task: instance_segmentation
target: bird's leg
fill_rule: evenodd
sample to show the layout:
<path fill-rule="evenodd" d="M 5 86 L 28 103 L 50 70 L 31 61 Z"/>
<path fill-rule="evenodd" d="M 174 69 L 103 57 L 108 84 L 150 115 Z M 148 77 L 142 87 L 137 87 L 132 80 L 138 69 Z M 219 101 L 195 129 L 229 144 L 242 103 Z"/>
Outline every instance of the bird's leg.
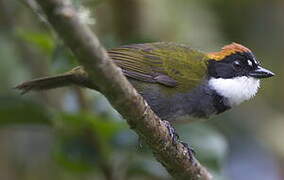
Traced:
<path fill-rule="evenodd" d="M 171 138 L 174 143 L 179 142 L 186 148 L 191 161 L 195 160 L 193 159 L 195 158 L 193 158 L 195 154 L 196 154 L 194 150 L 191 146 L 184 142 L 180 140 L 179 136 L 176 131 L 174 127 L 171 125 L 169 121 L 164 120 L 163 122 L 164 122 L 168 130 L 169 134 Z"/>

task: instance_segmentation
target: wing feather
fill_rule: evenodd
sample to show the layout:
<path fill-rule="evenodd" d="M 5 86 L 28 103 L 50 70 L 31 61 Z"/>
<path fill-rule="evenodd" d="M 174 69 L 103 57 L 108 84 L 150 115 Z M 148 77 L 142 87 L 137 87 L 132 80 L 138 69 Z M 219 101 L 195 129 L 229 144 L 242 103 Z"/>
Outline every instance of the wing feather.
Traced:
<path fill-rule="evenodd" d="M 204 75 L 206 74 L 208 58 L 205 54 L 198 51 L 192 49 L 187 46 L 179 44 L 171 43 L 167 43 L 161 42 L 159 43 L 154 43 L 136 44 L 124 46 L 117 48 L 112 49 L 108 51 L 109 55 L 114 61 L 122 70 L 124 74 L 128 77 L 138 80 L 151 83 L 158 83 L 165 86 L 170 87 L 176 87 L 181 91 L 186 91 L 192 88 L 200 83 L 205 77 Z"/>

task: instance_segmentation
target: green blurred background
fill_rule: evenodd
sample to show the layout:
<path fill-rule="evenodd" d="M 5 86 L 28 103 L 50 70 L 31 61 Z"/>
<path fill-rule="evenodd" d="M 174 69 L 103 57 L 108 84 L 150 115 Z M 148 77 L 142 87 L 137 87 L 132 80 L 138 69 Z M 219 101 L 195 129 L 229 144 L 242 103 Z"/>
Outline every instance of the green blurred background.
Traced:
<path fill-rule="evenodd" d="M 153 157 L 146 145 L 138 139 L 137 135 L 129 129 L 126 123 L 110 106 L 102 95 L 94 91 L 72 87 L 53 90 L 21 96 L 13 87 L 23 81 L 46 75 L 61 73 L 75 66 L 77 62 L 51 29 L 38 9 L 29 7 L 35 5 L 32 0 L 0 0 L 0 113 L 0 180 L 7 180 L 104 180 L 140 180 L 145 179 L 154 180 L 171 179 L 165 170 Z M 252 49 L 264 66 L 276 73 L 275 77 L 263 81 L 258 95 L 252 100 L 230 111 L 206 121 L 189 124 L 175 125 L 183 141 L 189 143 L 195 150 L 198 158 L 214 175 L 214 179 L 227 180 L 284 180 L 284 86 L 283 82 L 284 52 L 284 0 L 240 0 L 236 1 L 220 0 L 83 0 L 72 1 L 81 13 L 82 18 L 89 22 L 92 28 L 98 35 L 103 44 L 108 48 L 130 43 L 161 41 L 171 41 L 189 44 L 194 48 L 207 52 L 219 50 L 223 45 L 233 42 L 238 42 Z"/>

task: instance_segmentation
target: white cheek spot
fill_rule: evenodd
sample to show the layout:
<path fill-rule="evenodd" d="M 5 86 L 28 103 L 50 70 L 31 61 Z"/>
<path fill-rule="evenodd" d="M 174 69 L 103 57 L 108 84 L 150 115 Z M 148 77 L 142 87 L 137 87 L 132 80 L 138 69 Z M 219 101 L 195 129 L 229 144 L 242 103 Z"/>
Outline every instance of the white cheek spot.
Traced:
<path fill-rule="evenodd" d="M 252 66 L 252 61 L 251 60 L 247 60 L 249 66 Z"/>
<path fill-rule="evenodd" d="M 258 90 L 260 85 L 260 81 L 258 79 L 251 77 L 241 76 L 243 77 L 236 77 L 231 79 L 215 78 L 211 78 L 209 81 L 209 86 L 213 89 L 220 95 L 228 99 L 230 106 L 237 105 L 251 98 L 256 94 Z"/>
<path fill-rule="evenodd" d="M 255 64 L 260 64 L 258 62 L 254 57 L 253 59 Z"/>

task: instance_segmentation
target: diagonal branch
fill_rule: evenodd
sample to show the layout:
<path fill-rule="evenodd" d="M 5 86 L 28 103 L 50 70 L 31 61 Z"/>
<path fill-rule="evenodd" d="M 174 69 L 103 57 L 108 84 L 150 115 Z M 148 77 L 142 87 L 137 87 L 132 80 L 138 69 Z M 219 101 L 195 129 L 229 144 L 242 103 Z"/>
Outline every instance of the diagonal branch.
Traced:
<path fill-rule="evenodd" d="M 168 123 L 159 119 L 123 75 L 121 71 L 112 61 L 109 57 L 106 51 L 100 44 L 99 40 L 86 24 L 81 21 L 75 9 L 71 6 L 70 1 L 64 0 L 36 0 L 41 7 L 46 15 L 49 22 L 63 41 L 69 47 L 88 73 L 92 82 L 97 85 L 101 93 L 105 95 L 113 106 L 127 121 L 129 125 L 152 150 L 156 158 L 167 170 L 175 179 L 211 179 L 211 175 L 207 171 L 194 157 L 191 157 L 187 147 L 174 139 L 169 131 L 169 127 Z"/>

